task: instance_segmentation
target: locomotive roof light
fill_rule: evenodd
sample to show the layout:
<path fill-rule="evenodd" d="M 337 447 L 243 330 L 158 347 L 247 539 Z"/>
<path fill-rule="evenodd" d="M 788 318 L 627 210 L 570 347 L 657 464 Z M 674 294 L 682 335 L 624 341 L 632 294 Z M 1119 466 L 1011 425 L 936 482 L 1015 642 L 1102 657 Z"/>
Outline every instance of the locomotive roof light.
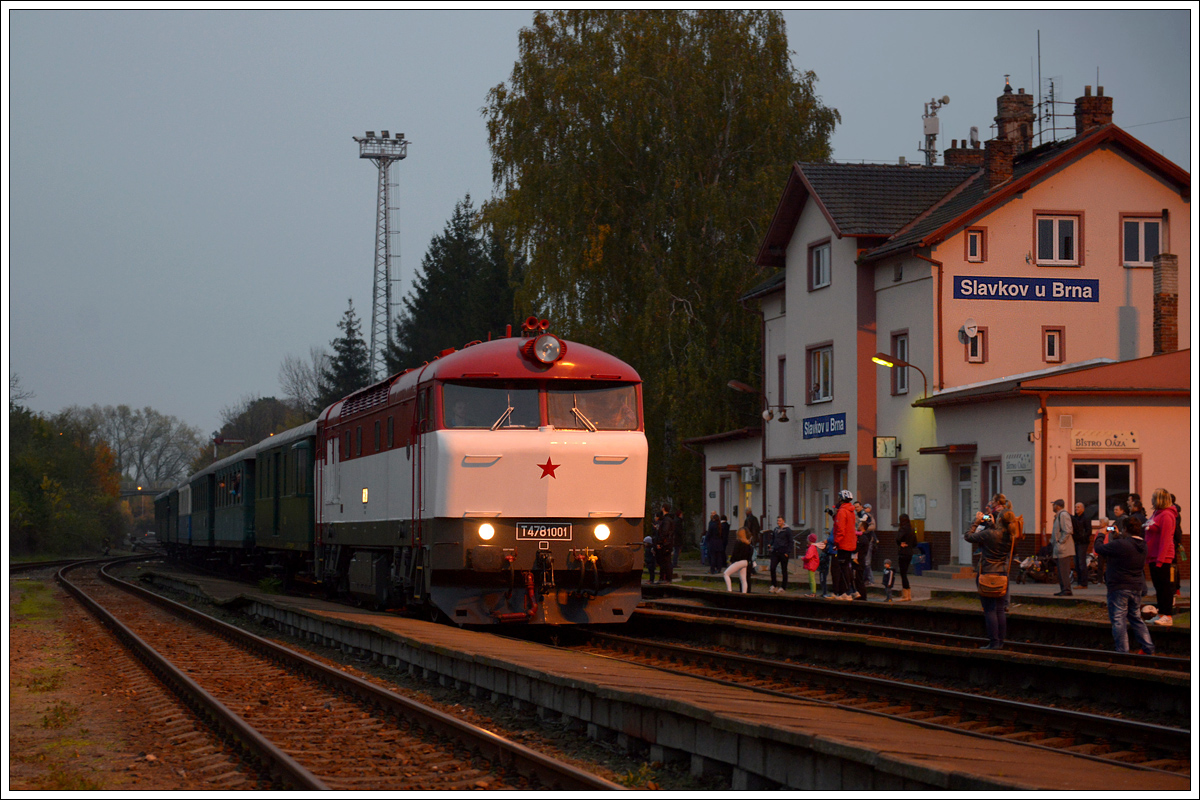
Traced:
<path fill-rule="evenodd" d="M 480 525 L 478 532 L 480 537 L 485 541 L 489 541 L 494 537 L 495 533 L 494 526 L 489 523 L 484 523 Z"/>
<path fill-rule="evenodd" d="M 522 352 L 525 357 L 546 366 L 550 366 L 563 358 L 566 352 L 566 344 L 553 334 L 543 333 L 530 340 L 522 348 Z"/>
<path fill-rule="evenodd" d="M 605 524 L 601 523 L 596 526 L 594 533 L 598 541 L 606 541 L 610 535 L 610 528 Z"/>

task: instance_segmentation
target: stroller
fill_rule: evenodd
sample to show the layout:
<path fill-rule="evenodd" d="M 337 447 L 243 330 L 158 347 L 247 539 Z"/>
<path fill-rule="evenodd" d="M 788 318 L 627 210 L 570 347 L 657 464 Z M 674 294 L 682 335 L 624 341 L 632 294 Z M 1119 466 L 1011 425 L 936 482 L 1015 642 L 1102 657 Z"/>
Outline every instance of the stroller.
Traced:
<path fill-rule="evenodd" d="M 1053 546 L 1048 544 L 1034 555 L 1030 555 L 1020 562 L 1016 580 L 1021 584 L 1028 582 L 1046 583 L 1058 581 L 1058 569 L 1057 562 L 1053 557 Z"/>

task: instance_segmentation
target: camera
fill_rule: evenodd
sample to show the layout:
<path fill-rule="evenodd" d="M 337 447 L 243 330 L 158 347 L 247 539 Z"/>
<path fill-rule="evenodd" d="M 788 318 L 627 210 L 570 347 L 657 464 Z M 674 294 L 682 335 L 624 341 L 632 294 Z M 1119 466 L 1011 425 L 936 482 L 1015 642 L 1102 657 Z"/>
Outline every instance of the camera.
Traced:
<path fill-rule="evenodd" d="M 983 521 L 987 521 L 988 522 L 992 521 L 993 518 L 991 514 L 984 514 L 982 517 Z"/>

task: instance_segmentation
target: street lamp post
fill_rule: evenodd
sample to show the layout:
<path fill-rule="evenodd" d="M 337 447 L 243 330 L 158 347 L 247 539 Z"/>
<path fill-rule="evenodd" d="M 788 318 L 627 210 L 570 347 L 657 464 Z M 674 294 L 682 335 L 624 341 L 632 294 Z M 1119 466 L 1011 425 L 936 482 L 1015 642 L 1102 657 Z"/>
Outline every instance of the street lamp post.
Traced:
<path fill-rule="evenodd" d="M 913 364 L 904 360 L 885 353 L 879 352 L 874 355 L 871 360 L 875 363 L 889 368 L 904 367 L 910 367 L 917 370 L 922 376 L 924 384 L 923 400 L 927 397 L 927 379 L 925 373 L 920 368 Z"/>

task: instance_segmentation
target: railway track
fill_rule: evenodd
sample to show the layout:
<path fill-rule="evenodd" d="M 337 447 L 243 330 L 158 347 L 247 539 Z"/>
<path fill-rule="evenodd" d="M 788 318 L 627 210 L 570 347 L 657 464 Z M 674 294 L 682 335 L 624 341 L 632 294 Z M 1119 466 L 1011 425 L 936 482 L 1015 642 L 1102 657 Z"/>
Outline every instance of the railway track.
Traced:
<path fill-rule="evenodd" d="M 642 604 L 644 608 L 691 614 L 717 619 L 754 621 L 794 628 L 870 636 L 956 648 L 974 649 L 987 642 L 985 638 L 874 623 L 855 622 L 829 618 L 764 612 L 749 609 L 721 608 L 667 600 L 654 600 Z M 1131 666 L 1141 668 L 1190 674 L 1190 658 L 1155 655 L 1137 655 L 1093 648 L 1073 647 L 1026 642 L 1009 639 L 1005 644 L 1005 650 L 1055 659 L 1067 659 L 1102 664 Z"/>
<path fill-rule="evenodd" d="M 67 568 L 58 573 L 60 582 L 94 611 L 122 640 L 136 647 L 140 658 L 201 715 L 220 727 L 226 740 L 235 741 L 248 760 L 280 786 L 297 789 L 376 790 L 550 789 L 573 790 L 620 789 L 617 785 L 379 687 L 110 576 L 87 568 Z"/>
<path fill-rule="evenodd" d="M 625 661 L 634 661 L 678 674 L 685 674 L 765 693 L 785 696 L 907 720 L 922 726 L 950 729 L 975 736 L 1020 743 L 1030 747 L 1070 752 L 1101 763 L 1114 762 L 1143 769 L 1189 775 L 1191 731 L 1183 729 L 964 692 L 745 655 L 667 643 L 654 639 L 587 631 L 585 642 L 569 645 L 570 649 Z"/>

